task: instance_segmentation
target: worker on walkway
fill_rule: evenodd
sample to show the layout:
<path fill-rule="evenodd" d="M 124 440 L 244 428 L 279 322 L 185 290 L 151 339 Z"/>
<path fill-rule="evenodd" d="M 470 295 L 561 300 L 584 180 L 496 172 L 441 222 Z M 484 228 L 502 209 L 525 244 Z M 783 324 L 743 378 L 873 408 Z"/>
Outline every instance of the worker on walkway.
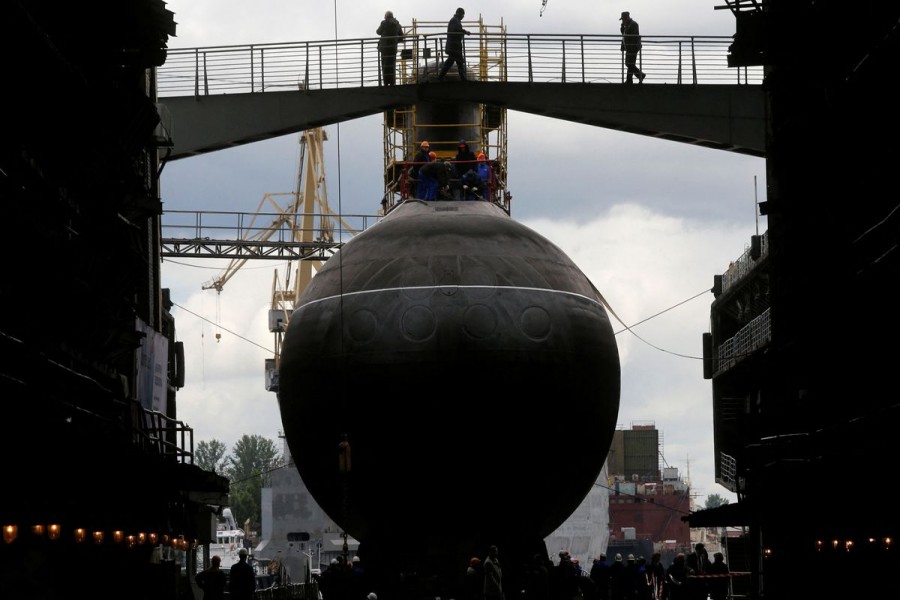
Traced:
<path fill-rule="evenodd" d="M 624 62 L 627 70 L 626 83 L 631 85 L 635 76 L 638 78 L 638 82 L 642 83 L 646 75 L 636 66 L 637 56 L 642 47 L 639 27 L 638 23 L 631 18 L 629 11 L 621 12 L 620 22 L 621 20 L 620 31 L 623 36 L 621 46 L 621 51 L 625 53 Z"/>
<path fill-rule="evenodd" d="M 387 86 L 393 86 L 396 82 L 396 56 L 399 41 L 403 38 L 404 34 L 400 23 L 394 16 L 392 11 L 385 11 L 384 18 L 375 32 L 380 36 L 378 43 L 378 49 L 381 57 L 382 77 L 383 84 Z"/>
<path fill-rule="evenodd" d="M 470 35 L 469 31 L 464 29 L 462 25 L 462 20 L 465 15 L 464 9 L 460 7 L 456 9 L 454 16 L 449 20 L 447 28 L 447 36 L 445 46 L 445 52 L 447 57 L 441 69 L 438 80 L 443 81 L 447 73 L 453 64 L 456 63 L 459 75 L 460 81 L 467 81 L 465 61 L 465 55 L 463 45 L 463 39 L 465 35 Z"/>

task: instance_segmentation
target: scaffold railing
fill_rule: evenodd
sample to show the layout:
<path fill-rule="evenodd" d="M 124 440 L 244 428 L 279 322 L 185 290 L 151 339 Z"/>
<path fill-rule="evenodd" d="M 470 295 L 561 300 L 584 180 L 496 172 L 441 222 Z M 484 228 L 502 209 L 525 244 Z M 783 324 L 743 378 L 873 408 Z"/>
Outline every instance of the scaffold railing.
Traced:
<path fill-rule="evenodd" d="M 284 221 L 281 213 L 253 213 L 225 211 L 167 210 L 162 214 L 161 235 L 162 257 L 198 257 L 227 258 L 244 257 L 256 259 L 291 260 L 326 259 L 345 242 L 361 231 L 376 223 L 381 217 L 377 215 L 341 214 L 342 227 L 327 232 L 315 224 L 308 241 L 298 241 L 298 225 Z M 313 222 L 321 224 L 323 215 L 313 215 Z M 271 224 L 276 221 L 281 224 L 274 232 Z M 260 236 L 263 232 L 269 234 L 264 238 Z"/>
<path fill-rule="evenodd" d="M 729 369 L 752 354 L 758 349 L 771 342 L 771 319 L 770 315 L 771 309 L 767 309 L 751 321 L 734 335 L 718 347 L 716 353 L 715 376 Z"/>

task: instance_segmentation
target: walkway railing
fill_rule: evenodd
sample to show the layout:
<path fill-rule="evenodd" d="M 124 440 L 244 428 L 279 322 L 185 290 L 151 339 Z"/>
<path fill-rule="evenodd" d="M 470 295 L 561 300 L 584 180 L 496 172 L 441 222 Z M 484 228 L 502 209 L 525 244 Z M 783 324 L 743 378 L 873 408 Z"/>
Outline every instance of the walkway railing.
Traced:
<path fill-rule="evenodd" d="M 157 83 L 159 97 L 367 87 L 381 85 L 378 38 L 373 38 L 178 49 L 169 49 L 166 62 L 158 68 Z M 626 77 L 620 35 L 473 34 L 465 38 L 467 61 L 471 78 L 478 81 L 601 83 L 622 83 Z M 762 67 L 727 67 L 728 49 L 733 40 L 730 36 L 643 36 L 638 66 L 648 75 L 644 85 L 655 84 L 761 84 L 763 77 Z M 398 48 L 398 84 L 418 83 L 434 77 L 443 60 L 444 35 L 436 33 L 404 37 Z M 503 59 L 489 55 L 497 47 L 503 48 Z"/>
<path fill-rule="evenodd" d="M 376 223 L 381 218 L 375 215 L 343 214 L 339 219 L 347 225 L 339 228 L 331 227 L 326 231 L 317 225 L 307 232 L 312 241 L 306 242 L 299 241 L 305 232 L 297 223 L 284 222 L 282 213 L 252 213 L 219 211 L 166 210 L 162 214 L 161 235 L 161 256 L 166 257 L 183 257 L 236 258 L 286 260 L 326 259 L 338 248 L 357 233 Z M 313 214 L 312 221 L 321 225 L 322 218 L 332 218 L 333 214 Z M 277 230 L 272 230 L 271 223 L 279 223 Z"/>

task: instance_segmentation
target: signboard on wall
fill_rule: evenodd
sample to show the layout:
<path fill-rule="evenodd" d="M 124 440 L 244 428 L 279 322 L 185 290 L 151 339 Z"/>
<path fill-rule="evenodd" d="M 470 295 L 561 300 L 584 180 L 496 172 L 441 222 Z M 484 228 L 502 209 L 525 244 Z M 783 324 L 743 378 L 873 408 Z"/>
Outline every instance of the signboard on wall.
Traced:
<path fill-rule="evenodd" d="M 166 414 L 168 363 L 168 341 L 166 337 L 154 330 L 139 318 L 135 320 L 137 331 L 143 334 L 141 346 L 136 352 L 136 388 L 135 393 L 143 408 Z"/>

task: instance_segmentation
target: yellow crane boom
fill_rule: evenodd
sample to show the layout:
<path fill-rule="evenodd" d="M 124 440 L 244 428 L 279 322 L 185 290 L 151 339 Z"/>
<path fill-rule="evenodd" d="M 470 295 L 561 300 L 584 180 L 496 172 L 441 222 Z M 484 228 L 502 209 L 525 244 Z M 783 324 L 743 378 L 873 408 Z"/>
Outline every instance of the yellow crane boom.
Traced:
<path fill-rule="evenodd" d="M 288 231 L 291 241 L 300 243 L 333 242 L 335 219 L 350 234 L 357 232 L 328 206 L 324 166 L 323 143 L 327 138 L 324 128 L 315 128 L 303 132 L 300 137 L 301 150 L 295 191 L 291 193 L 271 193 L 264 196 L 241 239 L 248 241 L 267 241 L 280 232 Z M 297 267 L 292 269 L 289 261 L 284 281 L 280 280 L 277 268 L 274 273 L 268 323 L 269 329 L 275 336 L 274 358 L 266 360 L 266 390 L 278 392 L 277 375 L 280 359 L 283 336 L 287 329 L 296 301 L 321 265 L 323 261 L 311 259 L 298 261 Z M 214 289 L 221 294 L 225 285 L 252 257 L 244 257 L 231 260 L 223 272 L 202 286 L 204 290 Z M 290 196 L 290 202 L 284 206 L 281 196 Z"/>

